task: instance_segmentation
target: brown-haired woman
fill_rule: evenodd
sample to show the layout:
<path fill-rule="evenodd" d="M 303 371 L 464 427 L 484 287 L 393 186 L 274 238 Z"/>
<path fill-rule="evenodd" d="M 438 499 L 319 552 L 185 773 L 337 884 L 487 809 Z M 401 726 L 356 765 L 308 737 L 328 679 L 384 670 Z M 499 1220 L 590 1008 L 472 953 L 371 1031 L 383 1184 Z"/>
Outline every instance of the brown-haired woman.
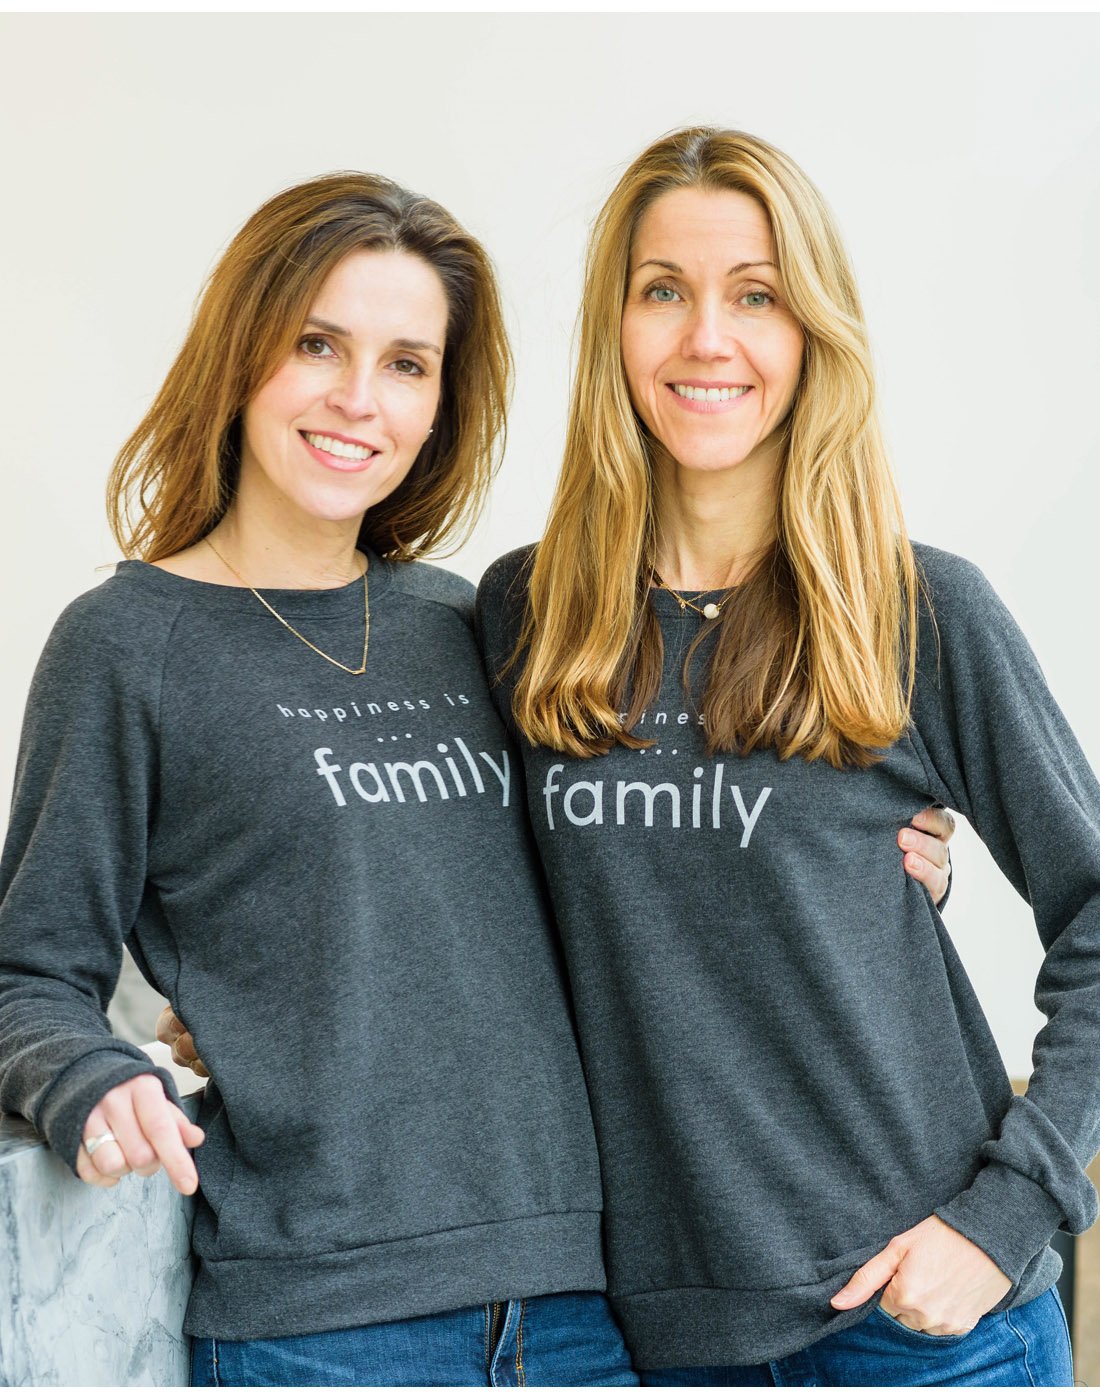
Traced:
<path fill-rule="evenodd" d="M 855 281 L 825 201 L 789 156 L 745 133 L 694 127 L 657 141 L 631 164 L 599 215 L 587 259 L 578 363 L 561 481 L 542 544 L 494 564 L 478 590 L 480 627 L 500 706 L 521 739 L 533 824 L 567 956 L 601 1157 L 609 1294 L 644 1384 L 1071 1384 L 1068 1336 L 1055 1289 L 1054 1230 L 1083 1231 L 1097 1214 L 1085 1166 L 1100 1144 L 1100 790 L 1014 622 L 973 565 L 908 540 L 878 427 L 870 355 Z M 907 812 L 931 799 L 965 812 L 1034 912 L 1046 953 L 1035 997 L 1045 1016 L 1027 1096 L 1015 1099 L 988 1026 L 932 900 L 888 858 L 885 839 Z"/>
<path fill-rule="evenodd" d="M 213 274 L 181 351 L 147 416 L 120 454 L 110 486 L 111 514 L 128 561 L 65 612 L 49 640 L 30 698 L 0 892 L 0 1103 L 29 1117 L 83 1180 L 103 1187 L 165 1167 L 178 1190 L 198 1193 L 193 1243 L 200 1263 L 186 1320 L 196 1384 L 414 1383 L 463 1384 L 637 1383 L 602 1293 L 599 1176 L 591 1120 L 555 943 L 518 802 L 512 751 L 487 691 L 472 628 L 472 586 L 414 558 L 452 536 L 479 508 L 500 438 L 511 366 L 494 277 L 483 248 L 441 207 L 376 176 L 348 172 L 306 182 L 271 199 L 243 226 Z M 149 979 L 180 1009 L 214 1077 L 194 1126 L 182 1112 L 171 1080 L 134 1047 L 112 1039 L 104 1013 L 127 942 Z M 264 1054 L 270 1025 L 278 1024 L 282 1055 Z"/>

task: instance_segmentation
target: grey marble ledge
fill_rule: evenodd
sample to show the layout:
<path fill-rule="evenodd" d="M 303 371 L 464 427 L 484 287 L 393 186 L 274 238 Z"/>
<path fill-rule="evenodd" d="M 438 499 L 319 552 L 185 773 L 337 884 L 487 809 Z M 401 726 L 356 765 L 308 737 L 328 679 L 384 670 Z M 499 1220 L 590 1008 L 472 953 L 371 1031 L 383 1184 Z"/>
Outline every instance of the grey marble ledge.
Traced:
<path fill-rule="evenodd" d="M 174 1191 L 163 1171 L 148 1179 L 130 1175 L 110 1190 L 91 1187 L 77 1179 L 23 1119 L 0 1115 L 0 1385 L 187 1385 L 189 1346 L 181 1331 L 193 1273 L 189 1241 L 193 1202 Z M 197 1115 L 201 1082 L 187 1072 L 173 1069 L 189 1115 Z M 170 1061 L 166 1047 L 144 1047 L 159 1064 Z"/>

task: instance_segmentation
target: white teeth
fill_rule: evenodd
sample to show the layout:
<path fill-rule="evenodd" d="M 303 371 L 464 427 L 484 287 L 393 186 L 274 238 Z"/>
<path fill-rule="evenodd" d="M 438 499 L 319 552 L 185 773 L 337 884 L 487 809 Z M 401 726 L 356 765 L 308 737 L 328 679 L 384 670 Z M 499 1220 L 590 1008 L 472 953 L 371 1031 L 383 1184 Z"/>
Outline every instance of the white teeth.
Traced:
<path fill-rule="evenodd" d="M 674 383 L 673 388 L 680 397 L 691 400 L 714 402 L 725 402 L 732 398 L 739 398 L 749 391 L 749 386 L 740 386 L 732 389 L 726 388 L 704 388 Z"/>
<path fill-rule="evenodd" d="M 306 440 L 313 446 L 332 455 L 351 460 L 363 461 L 374 455 L 370 449 L 360 445 L 348 443 L 319 434 L 306 433 Z"/>

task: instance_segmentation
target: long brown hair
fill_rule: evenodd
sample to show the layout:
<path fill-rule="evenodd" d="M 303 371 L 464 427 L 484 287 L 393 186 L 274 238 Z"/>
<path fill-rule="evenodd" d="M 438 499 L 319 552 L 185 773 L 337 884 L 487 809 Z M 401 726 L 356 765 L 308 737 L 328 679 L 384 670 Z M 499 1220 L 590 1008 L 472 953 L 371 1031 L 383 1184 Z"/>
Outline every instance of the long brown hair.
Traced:
<path fill-rule="evenodd" d="M 662 193 L 681 188 L 741 191 L 759 201 L 770 221 L 785 300 L 802 327 L 805 343 L 800 383 L 782 432 L 775 544 L 700 639 L 714 642 L 701 705 L 710 749 L 747 753 L 758 745 L 839 765 L 871 763 L 908 725 L 916 641 L 917 572 L 877 420 L 871 359 L 858 291 L 831 213 L 809 178 L 782 151 L 746 133 L 697 127 L 661 138 L 630 164 L 596 219 L 587 254 L 578 353 L 562 471 L 544 537 L 534 557 L 524 629 L 512 661 L 520 667 L 514 699 L 516 721 L 530 740 L 580 757 L 608 751 L 615 742 L 639 748 L 630 731 L 658 691 L 662 668 L 661 629 L 646 599 L 655 563 L 655 496 L 647 432 L 632 406 L 622 361 L 620 331 L 632 243 L 643 213 Z"/>
<path fill-rule="evenodd" d="M 446 292 L 448 315 L 440 404 L 435 429 L 400 486 L 365 515 L 358 542 L 388 556 L 405 559 L 461 542 L 476 518 L 502 449 L 512 365 L 493 268 L 483 247 L 443 207 L 376 174 L 340 171 L 294 186 L 268 200 L 242 227 L 211 274 L 183 344 L 150 409 L 117 456 L 108 482 L 108 512 L 114 534 L 126 554 L 154 561 L 199 541 L 221 518 L 231 501 L 239 469 L 240 419 L 243 408 L 291 352 L 313 300 L 330 271 L 349 253 L 362 249 L 408 252 L 435 269 Z"/>

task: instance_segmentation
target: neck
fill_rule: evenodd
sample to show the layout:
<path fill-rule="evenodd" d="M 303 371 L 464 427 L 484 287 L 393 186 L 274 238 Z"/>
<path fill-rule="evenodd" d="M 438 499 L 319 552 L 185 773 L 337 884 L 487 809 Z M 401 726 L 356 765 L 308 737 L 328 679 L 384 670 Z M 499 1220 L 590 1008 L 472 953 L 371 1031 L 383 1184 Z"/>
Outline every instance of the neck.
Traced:
<path fill-rule="evenodd" d="M 208 537 L 217 552 L 249 584 L 256 588 L 310 590 L 342 587 L 363 574 L 367 561 L 356 545 L 361 520 L 332 521 L 291 517 L 264 508 L 263 502 L 244 502 L 238 497 Z"/>
<path fill-rule="evenodd" d="M 663 583 L 680 590 L 722 590 L 743 581 L 775 539 L 778 467 L 778 453 L 767 453 L 726 470 L 710 471 L 689 470 L 667 457 L 655 462 L 654 475 L 657 518 L 656 569 Z"/>

